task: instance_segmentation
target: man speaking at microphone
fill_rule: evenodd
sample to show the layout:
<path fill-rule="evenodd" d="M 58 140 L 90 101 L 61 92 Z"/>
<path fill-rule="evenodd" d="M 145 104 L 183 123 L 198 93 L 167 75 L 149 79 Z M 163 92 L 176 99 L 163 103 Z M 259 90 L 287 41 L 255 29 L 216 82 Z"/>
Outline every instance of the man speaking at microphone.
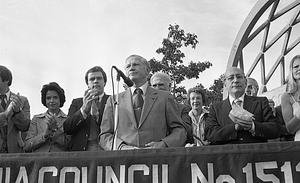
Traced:
<path fill-rule="evenodd" d="M 68 113 L 68 117 L 64 123 L 64 130 L 66 134 L 72 135 L 72 139 L 68 147 L 68 151 L 97 151 L 103 149 L 99 146 L 98 137 L 99 133 L 100 125 L 102 118 L 103 111 L 107 100 L 109 96 L 104 93 L 104 88 L 106 84 L 107 80 L 106 74 L 102 68 L 98 66 L 95 66 L 87 71 L 85 75 L 85 81 L 88 88 L 85 92 L 83 98 L 79 98 L 73 99 Z"/>
<path fill-rule="evenodd" d="M 176 113 L 175 103 L 170 93 L 151 88 L 148 84 L 147 80 L 150 70 L 149 64 L 146 59 L 138 55 L 131 55 L 126 60 L 125 65 L 126 75 L 133 81 L 133 86 L 128 88 L 127 90 L 119 94 L 118 127 L 117 126 L 116 138 L 114 138 L 114 106 L 114 97 L 109 97 L 104 112 L 101 124 L 100 143 L 103 149 L 110 150 L 114 147 L 119 150 L 126 150 L 144 148 L 161 148 L 183 146 L 186 140 L 186 131 L 181 120 Z"/>

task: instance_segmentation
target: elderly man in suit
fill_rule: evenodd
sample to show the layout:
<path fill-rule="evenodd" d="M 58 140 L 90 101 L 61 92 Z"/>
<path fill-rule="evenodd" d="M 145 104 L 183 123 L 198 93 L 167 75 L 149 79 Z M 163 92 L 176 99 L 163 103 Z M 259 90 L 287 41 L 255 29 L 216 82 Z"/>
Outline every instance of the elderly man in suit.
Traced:
<path fill-rule="evenodd" d="M 104 93 L 104 88 L 106 84 L 107 80 L 106 74 L 102 68 L 98 66 L 95 66 L 87 71 L 85 75 L 85 81 L 88 88 L 85 92 L 83 98 L 77 98 L 73 100 L 69 109 L 68 116 L 66 120 L 63 125 L 65 134 L 72 135 L 71 143 L 69 143 L 68 150 L 71 151 L 97 151 L 102 149 L 99 145 L 98 138 L 101 120 L 102 120 L 102 116 L 106 102 L 109 96 Z"/>
<path fill-rule="evenodd" d="M 10 87 L 12 83 L 12 74 L 10 70 L 4 66 L 0 66 L 0 103 L 1 101 L 0 110 L 0 153 L 20 153 L 24 152 L 24 143 L 21 136 L 21 132 L 25 132 L 28 130 L 30 123 L 30 106 L 27 98 L 14 93 L 10 91 Z"/>
<path fill-rule="evenodd" d="M 249 96 L 256 96 L 258 95 L 259 87 L 258 83 L 254 78 L 248 77 L 247 78 L 247 85 L 245 91 L 245 93 Z"/>
<path fill-rule="evenodd" d="M 247 82 L 244 72 L 240 69 L 236 67 L 230 67 L 225 74 L 226 79 L 224 85 L 228 91 L 229 95 L 227 99 L 213 105 L 210 109 L 206 122 L 205 133 L 207 140 L 211 142 L 211 144 L 229 144 L 254 143 L 267 142 L 268 139 L 274 139 L 279 137 L 279 130 L 276 123 L 276 119 L 266 97 L 256 97 L 245 95 L 245 89 Z M 238 105 L 249 112 L 253 114 L 253 118 L 233 118 L 233 119 L 228 116 L 233 106 L 234 105 Z"/>
<path fill-rule="evenodd" d="M 190 106 L 188 106 L 184 104 L 179 103 L 175 101 L 177 112 L 177 114 L 181 117 L 183 124 L 184 124 L 187 131 L 187 143 L 194 143 L 192 131 L 192 123 L 191 119 L 189 115 L 190 110 L 191 110 Z M 172 83 L 170 76 L 168 74 L 160 72 L 153 74 L 150 80 L 151 86 L 156 89 L 170 92 Z"/>
<path fill-rule="evenodd" d="M 119 94 L 118 119 L 118 125 L 115 132 L 114 127 L 114 107 L 115 102 L 112 96 L 109 98 L 105 108 L 101 125 L 100 144 L 106 150 L 110 150 L 114 147 L 120 150 L 126 150 L 140 148 L 161 148 L 181 146 L 185 144 L 187 133 L 180 118 L 176 113 L 175 102 L 169 92 L 162 91 L 154 89 L 148 86 L 147 78 L 149 74 L 150 68 L 146 59 L 138 55 L 131 55 L 126 59 L 125 68 L 127 76 L 133 81 L 134 85 L 123 92 Z"/>

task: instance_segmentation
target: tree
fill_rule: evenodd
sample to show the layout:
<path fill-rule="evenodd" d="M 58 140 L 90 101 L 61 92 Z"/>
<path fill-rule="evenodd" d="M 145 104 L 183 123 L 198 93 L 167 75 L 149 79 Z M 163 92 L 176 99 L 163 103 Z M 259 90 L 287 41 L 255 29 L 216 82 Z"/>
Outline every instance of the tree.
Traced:
<path fill-rule="evenodd" d="M 193 33 L 187 33 L 182 29 L 177 24 L 173 25 L 170 24 L 168 29 L 169 31 L 167 38 L 163 38 L 162 44 L 163 46 L 157 49 L 156 53 L 164 55 L 160 61 L 153 58 L 149 61 L 151 68 L 151 72 L 154 73 L 161 71 L 168 74 L 171 78 L 173 82 L 172 93 L 178 95 L 184 96 L 186 94 L 186 90 L 182 87 L 178 87 L 177 85 L 187 78 L 188 79 L 194 78 L 198 79 L 200 73 L 209 68 L 212 64 L 208 61 L 200 62 L 201 61 L 196 62 L 190 61 L 187 66 L 183 65 L 183 58 L 185 58 L 185 54 L 181 50 L 182 47 L 187 47 L 191 46 L 194 50 L 198 43 L 197 36 Z"/>
<path fill-rule="evenodd" d="M 215 79 L 213 84 L 209 89 L 212 93 L 211 97 L 209 103 L 210 101 L 209 105 L 210 105 L 216 102 L 224 100 L 223 99 L 223 91 L 225 76 L 223 73 L 218 79 Z"/>
<path fill-rule="evenodd" d="M 209 106 L 214 103 L 223 100 L 223 88 L 225 76 L 223 73 L 218 79 L 215 79 L 213 85 L 210 86 L 209 89 L 204 88 L 203 84 L 197 83 L 196 87 L 199 87 L 203 89 L 206 95 L 207 99 L 205 104 L 203 105 Z"/>

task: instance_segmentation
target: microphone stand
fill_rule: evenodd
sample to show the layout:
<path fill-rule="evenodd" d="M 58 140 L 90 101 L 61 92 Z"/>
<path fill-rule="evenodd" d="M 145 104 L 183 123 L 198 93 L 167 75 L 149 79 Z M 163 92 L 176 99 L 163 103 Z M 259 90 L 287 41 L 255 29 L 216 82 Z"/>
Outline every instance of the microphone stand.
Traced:
<path fill-rule="evenodd" d="M 119 125 L 118 121 L 119 111 L 118 113 L 119 109 L 119 87 L 120 79 L 120 75 L 118 72 L 117 77 L 117 86 L 116 97 L 114 103 L 115 110 L 114 115 L 114 130 L 113 139 L 112 150 L 118 150 L 117 143 L 116 144 L 117 137 L 117 135 L 118 123 Z"/>

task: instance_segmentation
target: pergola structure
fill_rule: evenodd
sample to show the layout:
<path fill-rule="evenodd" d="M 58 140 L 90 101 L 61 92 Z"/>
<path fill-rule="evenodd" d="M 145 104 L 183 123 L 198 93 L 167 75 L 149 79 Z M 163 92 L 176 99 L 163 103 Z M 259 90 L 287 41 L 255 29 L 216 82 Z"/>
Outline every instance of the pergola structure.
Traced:
<path fill-rule="evenodd" d="M 244 70 L 247 77 L 251 77 L 251 75 L 255 69 L 260 70 L 260 92 L 259 90 L 260 95 L 264 95 L 274 99 L 278 104 L 279 96 L 278 91 L 283 91 L 286 75 L 286 68 L 285 64 L 289 61 L 287 57 L 291 58 L 296 54 L 300 54 L 300 0 L 259 0 L 250 12 L 241 27 L 237 35 L 232 48 L 231 51 L 228 62 L 227 67 L 236 66 Z M 280 86 L 275 93 L 273 92 L 269 93 L 266 86 L 277 69 L 280 69 Z M 247 54 L 249 48 L 252 52 L 254 47 L 257 50 L 253 58 L 248 57 Z M 270 66 L 272 67 L 267 71 L 266 65 Z M 249 67 L 245 67 L 246 64 L 252 63 Z M 250 44 L 255 41 L 255 46 Z M 226 90 L 223 96 L 227 95 Z M 268 54 L 272 56 L 267 56 Z"/>

